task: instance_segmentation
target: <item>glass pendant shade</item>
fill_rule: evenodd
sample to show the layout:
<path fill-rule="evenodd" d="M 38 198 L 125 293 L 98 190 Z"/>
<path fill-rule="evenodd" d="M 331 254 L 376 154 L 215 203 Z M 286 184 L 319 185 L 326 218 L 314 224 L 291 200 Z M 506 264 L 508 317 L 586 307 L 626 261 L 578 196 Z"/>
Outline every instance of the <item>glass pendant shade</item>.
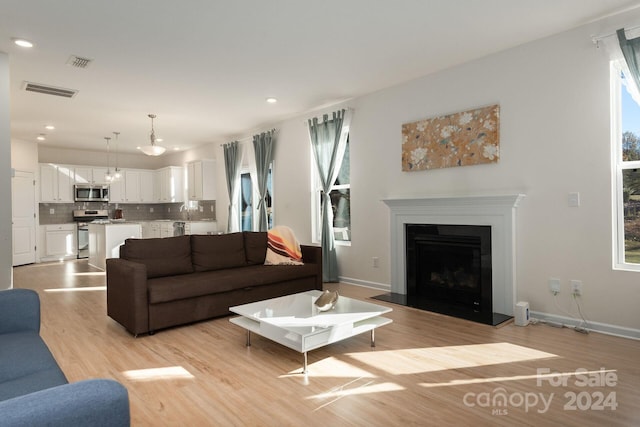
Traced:
<path fill-rule="evenodd" d="M 140 147 L 140 150 L 145 154 L 149 156 L 158 156 L 163 154 L 166 150 L 166 148 L 155 144 L 156 139 L 153 125 L 153 121 L 156 116 L 155 114 L 149 114 L 148 116 L 151 120 L 150 144 Z"/>

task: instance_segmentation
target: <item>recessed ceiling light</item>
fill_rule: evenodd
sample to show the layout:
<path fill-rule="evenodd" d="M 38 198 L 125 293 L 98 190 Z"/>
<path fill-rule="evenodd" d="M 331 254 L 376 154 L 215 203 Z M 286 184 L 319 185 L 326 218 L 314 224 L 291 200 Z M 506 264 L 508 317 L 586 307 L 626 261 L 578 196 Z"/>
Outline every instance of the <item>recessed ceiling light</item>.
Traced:
<path fill-rule="evenodd" d="M 156 140 L 154 141 L 159 142 L 163 142 L 163 139 L 161 138 L 156 138 Z"/>
<path fill-rule="evenodd" d="M 179 151 L 180 149 L 180 147 L 176 146 L 177 147 L 173 147 L 174 152 L 175 151 Z"/>
<path fill-rule="evenodd" d="M 55 126 L 51 125 L 45 125 L 45 128 L 48 130 L 55 130 Z"/>
<path fill-rule="evenodd" d="M 36 138 L 38 141 L 42 141 L 46 140 L 45 134 L 41 134 Z"/>
<path fill-rule="evenodd" d="M 269 97 L 265 99 L 266 102 L 272 104 L 277 103 L 277 99 L 274 97 Z"/>
<path fill-rule="evenodd" d="M 34 46 L 33 43 L 25 39 L 18 38 L 14 38 L 13 41 L 15 45 L 26 48 L 30 48 Z"/>

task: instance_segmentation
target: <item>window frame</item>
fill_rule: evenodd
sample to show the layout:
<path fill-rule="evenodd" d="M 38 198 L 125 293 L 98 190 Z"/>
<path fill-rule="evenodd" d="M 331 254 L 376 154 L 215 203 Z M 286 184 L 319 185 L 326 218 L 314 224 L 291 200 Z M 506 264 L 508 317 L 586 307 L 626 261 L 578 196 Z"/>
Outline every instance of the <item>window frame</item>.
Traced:
<path fill-rule="evenodd" d="M 612 168 L 613 240 L 612 244 L 613 254 L 613 270 L 640 271 L 640 264 L 625 262 L 625 245 L 624 190 L 623 171 L 630 169 L 640 169 L 640 160 L 630 161 L 623 161 L 623 143 L 622 115 L 622 90 L 626 90 L 623 86 L 621 76 L 624 69 L 617 61 L 610 61 L 610 83 L 611 103 L 610 107 L 611 115 L 611 126 Z"/>

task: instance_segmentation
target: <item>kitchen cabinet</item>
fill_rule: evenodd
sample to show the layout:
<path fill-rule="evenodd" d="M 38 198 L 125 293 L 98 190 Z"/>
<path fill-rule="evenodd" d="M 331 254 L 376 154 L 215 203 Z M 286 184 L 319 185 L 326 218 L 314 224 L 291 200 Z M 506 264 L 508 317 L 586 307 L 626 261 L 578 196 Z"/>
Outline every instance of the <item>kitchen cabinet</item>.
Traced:
<path fill-rule="evenodd" d="M 187 187 L 189 200 L 215 200 L 216 196 L 215 167 L 215 160 L 199 160 L 187 163 L 187 178 L 188 182 Z"/>
<path fill-rule="evenodd" d="M 159 223 L 160 235 L 159 237 L 172 237 L 174 234 L 174 221 L 163 221 Z"/>
<path fill-rule="evenodd" d="M 156 170 L 155 173 L 155 198 L 156 202 L 166 203 L 179 202 L 184 202 L 185 191 L 184 186 L 184 169 L 181 167 L 171 166 Z"/>
<path fill-rule="evenodd" d="M 80 166 L 75 168 L 75 183 L 80 184 L 84 183 L 97 184 L 107 184 L 105 177 L 108 169 L 101 167 L 90 167 Z M 112 173 L 115 170 L 111 170 Z"/>
<path fill-rule="evenodd" d="M 121 203 L 125 202 L 125 193 L 124 178 L 124 174 L 122 174 L 120 179 L 115 180 L 109 183 L 109 203 Z"/>
<path fill-rule="evenodd" d="M 189 221 L 185 223 L 185 234 L 191 235 L 192 234 L 217 234 L 217 223 L 214 221 Z"/>
<path fill-rule="evenodd" d="M 160 227 L 160 223 L 155 221 L 146 221 L 141 223 L 142 229 L 142 238 L 157 238 L 161 237 Z"/>
<path fill-rule="evenodd" d="M 66 203 L 65 202 L 74 202 L 73 191 L 74 173 L 73 168 L 65 165 L 44 164 L 40 164 L 40 202 Z"/>
<path fill-rule="evenodd" d="M 154 175 L 153 171 L 141 170 L 139 173 L 139 194 L 140 202 L 146 203 L 150 203 L 154 202 Z"/>
<path fill-rule="evenodd" d="M 124 173 L 125 199 L 126 202 L 133 203 L 140 201 L 140 172 L 136 170 L 125 170 Z"/>
<path fill-rule="evenodd" d="M 52 224 L 43 226 L 44 228 L 44 250 L 41 255 L 41 259 L 48 260 L 54 260 L 70 257 L 74 257 L 77 255 L 76 224 Z"/>

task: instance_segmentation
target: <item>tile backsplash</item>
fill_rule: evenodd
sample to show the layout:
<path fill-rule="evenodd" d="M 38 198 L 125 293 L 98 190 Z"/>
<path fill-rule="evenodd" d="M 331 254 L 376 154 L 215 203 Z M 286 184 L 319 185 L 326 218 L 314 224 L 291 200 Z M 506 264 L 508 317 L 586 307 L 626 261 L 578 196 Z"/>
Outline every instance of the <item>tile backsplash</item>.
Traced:
<path fill-rule="evenodd" d="M 109 212 L 109 218 L 113 218 L 115 209 L 122 209 L 124 219 L 132 221 L 155 220 L 161 219 L 184 220 L 191 220 L 216 219 L 216 204 L 214 200 L 207 201 L 199 201 L 194 209 L 187 211 L 184 203 L 142 204 L 123 204 L 94 202 L 58 203 L 39 203 L 39 220 L 41 225 L 52 224 L 73 223 L 73 210 L 78 210 L 107 209 Z"/>

